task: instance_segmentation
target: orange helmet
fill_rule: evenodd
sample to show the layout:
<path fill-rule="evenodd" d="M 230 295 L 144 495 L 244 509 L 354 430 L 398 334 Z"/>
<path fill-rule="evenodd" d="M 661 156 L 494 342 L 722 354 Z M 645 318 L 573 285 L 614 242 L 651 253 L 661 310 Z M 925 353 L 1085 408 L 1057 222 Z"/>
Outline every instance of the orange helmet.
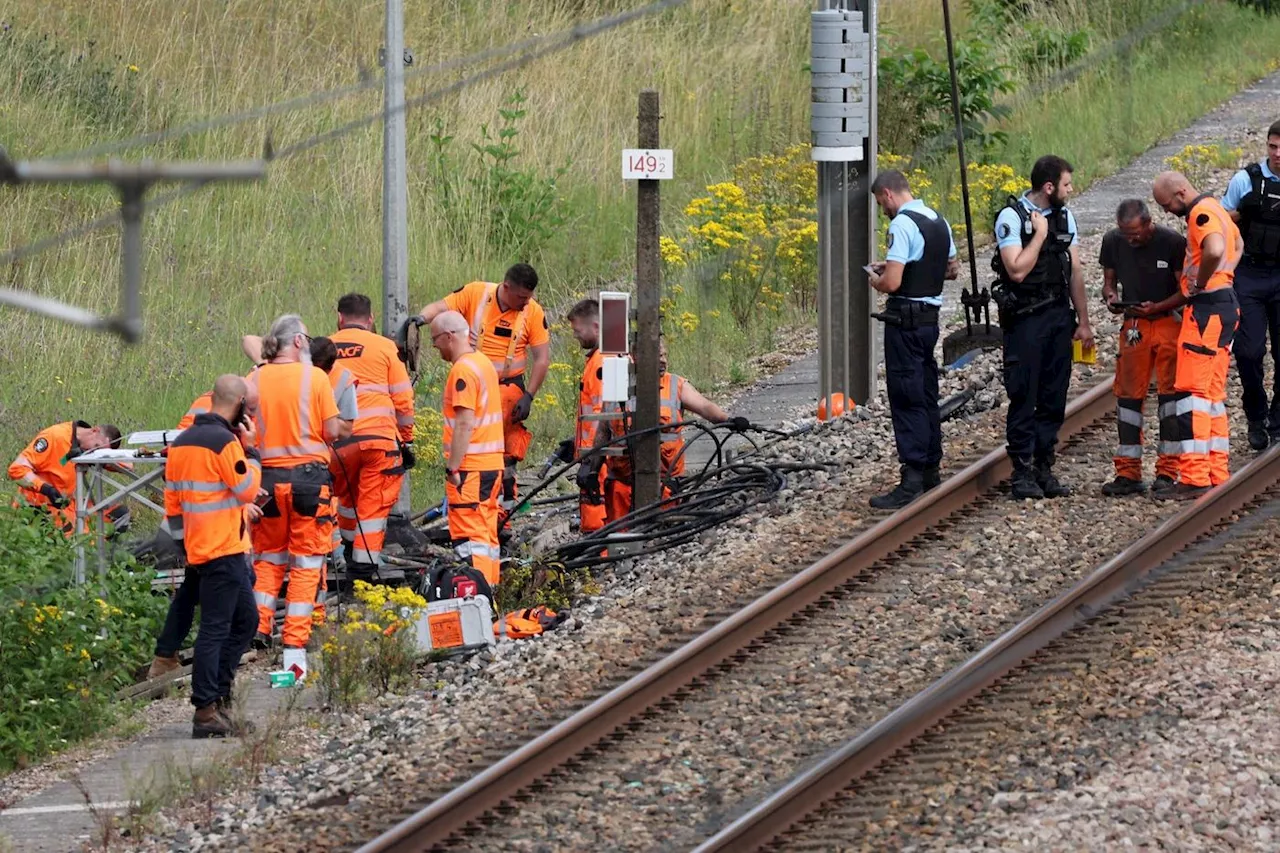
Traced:
<path fill-rule="evenodd" d="M 851 399 L 847 401 L 843 393 L 832 393 L 829 398 L 822 399 L 818 404 L 817 413 L 818 420 L 824 422 L 830 418 L 840 417 L 848 411 L 852 411 L 855 405 Z M 830 399 L 830 406 L 827 405 Z"/>

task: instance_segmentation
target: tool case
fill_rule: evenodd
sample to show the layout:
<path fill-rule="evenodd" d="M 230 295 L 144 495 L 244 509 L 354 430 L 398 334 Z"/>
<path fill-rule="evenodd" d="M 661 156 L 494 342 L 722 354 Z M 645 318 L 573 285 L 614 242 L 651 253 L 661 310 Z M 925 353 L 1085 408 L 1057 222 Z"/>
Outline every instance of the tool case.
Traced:
<path fill-rule="evenodd" d="M 469 649 L 495 644 L 492 607 L 484 594 L 429 602 L 415 623 L 415 635 L 420 650 L 425 652 L 442 649 Z"/>

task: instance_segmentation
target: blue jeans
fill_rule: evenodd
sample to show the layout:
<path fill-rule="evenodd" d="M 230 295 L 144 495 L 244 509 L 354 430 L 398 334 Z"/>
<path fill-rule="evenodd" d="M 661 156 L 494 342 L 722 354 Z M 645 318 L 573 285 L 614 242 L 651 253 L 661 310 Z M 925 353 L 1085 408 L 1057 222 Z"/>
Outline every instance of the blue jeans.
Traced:
<path fill-rule="evenodd" d="M 192 681 L 192 704 L 199 708 L 230 697 L 233 678 L 240 657 L 248 647 L 256 631 L 258 616 L 253 593 L 253 572 L 245 553 L 222 557 L 188 569 L 199 574 L 198 593 L 201 610 L 201 623 L 196 642 Z"/>

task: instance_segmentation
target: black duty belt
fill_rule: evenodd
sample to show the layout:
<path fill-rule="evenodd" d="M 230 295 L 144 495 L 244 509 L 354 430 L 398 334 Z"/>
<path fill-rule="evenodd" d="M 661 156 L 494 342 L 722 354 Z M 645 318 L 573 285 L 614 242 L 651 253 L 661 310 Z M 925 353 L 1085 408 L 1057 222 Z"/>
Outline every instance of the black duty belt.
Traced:
<path fill-rule="evenodd" d="M 887 324 L 897 326 L 907 330 L 930 326 L 935 326 L 939 323 L 940 307 L 901 297 L 890 297 L 887 302 L 885 312 L 871 313 L 872 317 Z"/>

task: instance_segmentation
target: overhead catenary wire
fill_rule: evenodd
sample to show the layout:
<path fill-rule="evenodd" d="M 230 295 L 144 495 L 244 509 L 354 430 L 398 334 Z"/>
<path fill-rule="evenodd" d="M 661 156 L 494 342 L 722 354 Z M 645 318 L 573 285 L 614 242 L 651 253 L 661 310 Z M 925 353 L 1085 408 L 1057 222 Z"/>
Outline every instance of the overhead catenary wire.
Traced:
<path fill-rule="evenodd" d="M 491 49 L 458 60 L 450 69 L 514 53 L 518 56 L 452 83 L 417 96 L 390 110 L 381 109 L 273 152 L 267 159 L 272 161 L 287 158 L 336 139 L 412 108 L 439 100 L 470 86 L 522 67 L 536 60 L 637 20 L 686 4 L 691 0 L 658 0 L 640 8 L 599 18 L 549 36 L 532 37 L 502 48 Z M 12 264 L 120 222 L 119 210 L 0 255 L 0 265 Z M 56 156 L 52 159 L 70 159 L 74 157 L 99 156 L 143 144 L 154 144 L 174 138 L 163 130 L 143 136 Z M 144 204 L 147 211 L 155 211 L 180 198 L 195 193 L 207 184 L 199 181 L 155 197 Z M 171 133 L 183 135 L 236 123 L 230 116 L 205 120 Z M 303 97 L 258 109 L 269 115 L 299 109 L 313 104 L 297 104 Z M 327 92 L 317 103 L 354 93 L 367 87 L 362 83 Z M 266 116 L 244 114 L 239 114 L 239 123 Z M 421 72 L 447 70 L 443 63 Z"/>

